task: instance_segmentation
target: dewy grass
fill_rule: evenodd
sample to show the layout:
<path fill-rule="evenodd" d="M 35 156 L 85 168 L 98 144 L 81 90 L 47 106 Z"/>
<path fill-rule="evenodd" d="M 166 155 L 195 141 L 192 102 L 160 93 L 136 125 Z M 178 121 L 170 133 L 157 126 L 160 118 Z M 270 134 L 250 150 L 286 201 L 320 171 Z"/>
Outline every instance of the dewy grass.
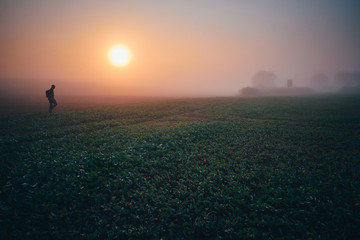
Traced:
<path fill-rule="evenodd" d="M 227 98 L 197 99 L 58 112 L 51 115 L 37 114 L 2 116 L 0 120 L 1 127 L 0 148 L 1 157 L 0 200 L 0 238 L 5 239 L 224 239 L 352 239 L 359 238 L 358 230 L 360 226 L 360 181 L 359 177 L 360 141 L 360 102 L 350 98 L 329 97 L 325 98 L 274 98 L 252 99 Z"/>

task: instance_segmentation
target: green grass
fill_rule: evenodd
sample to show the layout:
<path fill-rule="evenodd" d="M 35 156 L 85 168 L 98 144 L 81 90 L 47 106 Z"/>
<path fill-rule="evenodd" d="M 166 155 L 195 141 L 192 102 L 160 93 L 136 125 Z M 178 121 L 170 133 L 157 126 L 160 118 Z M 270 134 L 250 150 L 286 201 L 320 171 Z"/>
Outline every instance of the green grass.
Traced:
<path fill-rule="evenodd" d="M 7 239 L 227 239 L 359 239 L 360 215 L 360 98 L 343 97 L 282 98 L 251 99 L 229 98 L 194 99 L 61 112 L 2 116 L 0 120 L 1 131 L 0 140 L 0 238 Z"/>

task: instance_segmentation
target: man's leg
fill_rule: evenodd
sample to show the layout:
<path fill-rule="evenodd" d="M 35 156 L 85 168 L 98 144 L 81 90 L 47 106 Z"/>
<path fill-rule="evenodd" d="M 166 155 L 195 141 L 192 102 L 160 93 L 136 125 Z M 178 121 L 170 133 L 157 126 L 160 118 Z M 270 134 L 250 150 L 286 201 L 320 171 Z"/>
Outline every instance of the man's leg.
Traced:
<path fill-rule="evenodd" d="M 55 99 L 49 99 L 50 106 L 49 107 L 49 112 L 52 112 L 52 109 L 56 107 L 57 105 L 57 103 Z"/>
<path fill-rule="evenodd" d="M 53 99 L 53 107 L 51 108 L 55 108 L 57 105 L 57 103 L 55 99 Z"/>
<path fill-rule="evenodd" d="M 52 111 L 52 102 L 49 98 L 49 113 L 53 112 Z"/>

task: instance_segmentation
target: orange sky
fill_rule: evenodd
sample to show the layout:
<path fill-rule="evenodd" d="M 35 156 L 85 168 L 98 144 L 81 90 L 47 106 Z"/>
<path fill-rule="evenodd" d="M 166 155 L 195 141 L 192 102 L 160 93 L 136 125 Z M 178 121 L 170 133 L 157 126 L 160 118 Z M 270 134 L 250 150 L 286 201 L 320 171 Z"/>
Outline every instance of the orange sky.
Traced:
<path fill-rule="evenodd" d="M 45 1 L 41 0 L 25 1 L 15 1 L 5 0 L 0 3 L 0 84 L 3 89 L 8 88 L 23 90 L 36 94 L 54 83 L 58 94 L 66 94 L 157 95 L 167 96 L 176 95 L 192 96 L 197 95 L 233 95 L 242 87 L 250 85 L 250 79 L 257 70 L 272 70 L 278 75 L 280 85 L 288 78 L 304 79 L 315 73 L 324 72 L 330 75 L 339 70 L 356 70 L 359 58 L 357 41 L 359 33 L 345 28 L 352 19 L 344 19 L 345 16 L 351 17 L 350 6 L 342 10 L 335 2 L 332 7 L 325 7 L 319 3 L 315 5 L 308 3 L 299 4 L 276 1 L 227 1 L 183 1 L 179 2 L 158 0 L 148 2 L 140 1 Z M 116 67 L 108 61 L 108 52 L 111 47 L 118 44 L 126 45 L 131 51 L 132 61 L 126 67 Z"/>

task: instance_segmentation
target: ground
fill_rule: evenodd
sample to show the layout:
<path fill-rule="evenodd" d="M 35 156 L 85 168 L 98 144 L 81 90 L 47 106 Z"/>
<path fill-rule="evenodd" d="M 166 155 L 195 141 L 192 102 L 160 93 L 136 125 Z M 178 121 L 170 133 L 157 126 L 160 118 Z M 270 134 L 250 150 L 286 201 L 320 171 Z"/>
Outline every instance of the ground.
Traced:
<path fill-rule="evenodd" d="M 356 97 L 326 96 L 313 97 L 293 97 L 185 99 L 84 109 L 58 111 L 52 114 L 40 113 L 5 115 L 0 117 L 1 134 L 0 143 L 1 164 L 0 193 L 0 238 L 7 239 L 236 239 L 352 239 L 359 238 L 358 230 L 360 226 L 360 147 L 360 99 Z"/>

